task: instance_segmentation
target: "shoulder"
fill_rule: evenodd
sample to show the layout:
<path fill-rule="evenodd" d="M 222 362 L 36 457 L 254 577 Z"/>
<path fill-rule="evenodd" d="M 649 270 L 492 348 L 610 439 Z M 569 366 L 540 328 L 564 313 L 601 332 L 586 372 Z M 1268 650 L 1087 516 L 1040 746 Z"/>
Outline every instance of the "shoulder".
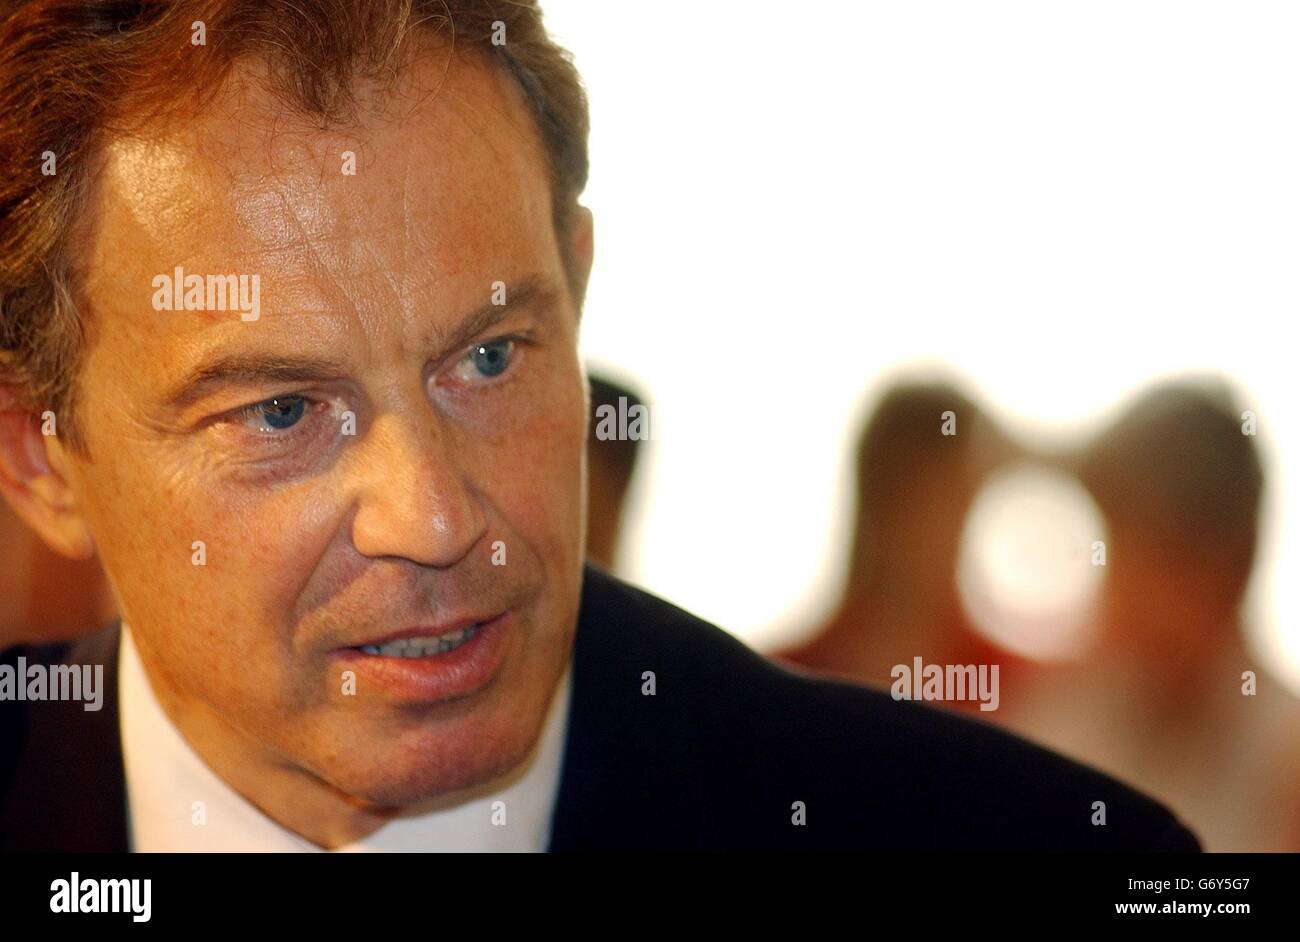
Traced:
<path fill-rule="evenodd" d="M 897 701 L 881 690 L 794 673 L 766 659 L 723 630 L 647 592 L 590 569 L 592 584 L 584 597 L 602 618 L 585 617 L 586 630 L 606 632 L 618 642 L 597 645 L 604 669 L 619 679 L 607 695 L 623 700 L 630 730 L 661 757 L 691 771 L 703 791 L 713 791 L 714 812 L 733 818 L 750 838 L 764 846 L 911 851 L 962 850 L 1127 851 L 1199 849 L 1195 838 L 1161 804 L 1113 778 L 986 723 L 915 702 Z M 803 824 L 793 824 L 802 809 Z"/>

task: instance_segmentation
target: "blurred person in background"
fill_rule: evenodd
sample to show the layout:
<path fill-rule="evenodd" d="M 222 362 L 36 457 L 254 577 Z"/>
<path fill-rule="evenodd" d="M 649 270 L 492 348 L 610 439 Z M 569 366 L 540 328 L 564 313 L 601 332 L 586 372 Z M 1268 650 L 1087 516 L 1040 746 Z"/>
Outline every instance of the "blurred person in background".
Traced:
<path fill-rule="evenodd" d="M 641 398 L 631 390 L 610 380 L 588 373 L 591 392 L 588 445 L 588 482 L 587 557 L 611 573 L 617 570 L 619 544 L 622 533 L 627 493 L 637 464 L 641 439 L 625 435 L 612 437 L 602 434 L 602 419 L 611 411 L 617 416 L 621 407 L 625 412 L 635 406 L 644 406 Z"/>
<path fill-rule="evenodd" d="M 1105 769 L 1162 797 L 1206 833 L 1210 851 L 1300 850 L 1300 701 L 1244 648 L 1239 609 L 1254 563 L 1263 475 L 1253 438 L 1245 433 L 1230 391 L 1221 381 L 1162 382 L 1081 447 L 1053 450 L 1013 440 L 969 397 L 950 384 L 900 383 L 886 391 L 862 434 L 858 451 L 856 527 L 845 587 L 830 619 L 804 645 L 776 653 L 776 659 L 808 670 L 888 687 L 892 668 L 920 656 L 927 664 L 1000 664 L 1001 706 L 979 716 Z M 1015 655 L 974 630 L 956 586 L 958 547 L 967 513 L 987 477 L 1014 458 L 1072 474 L 1097 502 L 1109 534 L 1105 577 L 1092 621 L 1098 632 L 1082 654 L 1061 663 L 1044 663 Z M 960 425 L 958 435 L 939 434 L 940 417 L 951 410 Z M 973 701 L 956 701 L 943 706 L 974 709 Z"/>
<path fill-rule="evenodd" d="M 911 665 L 916 656 L 931 664 L 999 664 L 1002 688 L 1010 695 L 1010 681 L 1022 667 L 1020 660 L 975 633 L 959 599 L 955 576 L 961 526 L 983 479 L 1015 450 L 974 400 L 950 382 L 900 381 L 886 389 L 859 436 L 856 453 L 853 539 L 840 597 L 828 621 L 800 645 L 775 653 L 777 660 L 803 669 L 887 688 L 894 665 Z M 986 717 L 975 701 L 953 701 L 940 704 Z M 945 415 L 951 412 L 957 434 L 943 434 Z"/>
<path fill-rule="evenodd" d="M 1210 851 L 1300 851 L 1300 701 L 1245 648 L 1240 608 L 1254 563 L 1264 476 L 1253 436 L 1243 434 L 1242 412 L 1224 383 L 1198 380 L 1163 384 L 1139 397 L 1111 428 L 1079 452 L 1074 469 L 1101 506 L 1111 534 L 1099 638 L 1079 663 L 1040 667 L 997 719 L 1017 731 L 1103 768 L 1158 795 L 1196 825 Z"/>

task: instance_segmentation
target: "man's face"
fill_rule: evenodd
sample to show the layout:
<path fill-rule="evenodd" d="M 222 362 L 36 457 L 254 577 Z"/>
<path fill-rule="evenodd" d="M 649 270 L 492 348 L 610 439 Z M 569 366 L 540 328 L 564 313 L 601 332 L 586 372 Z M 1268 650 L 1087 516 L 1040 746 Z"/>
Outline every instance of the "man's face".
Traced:
<path fill-rule="evenodd" d="M 437 57 L 411 69 L 383 112 L 346 131 L 322 131 L 297 124 L 251 82 L 223 95 L 185 126 L 108 146 L 82 279 L 91 315 L 79 396 L 90 460 L 73 459 L 68 474 L 155 687 L 185 732 L 198 741 L 228 740 L 369 801 L 397 805 L 480 783 L 515 766 L 530 750 L 570 650 L 580 592 L 584 523 L 585 380 L 576 354 L 576 303 L 566 287 L 543 152 L 532 122 L 510 80 L 475 62 Z M 154 310 L 157 275 L 173 276 L 178 265 L 185 275 L 257 275 L 260 316 L 246 321 L 239 311 Z M 411 658 L 371 647 L 400 634 L 427 636 L 488 621 L 460 648 Z"/>

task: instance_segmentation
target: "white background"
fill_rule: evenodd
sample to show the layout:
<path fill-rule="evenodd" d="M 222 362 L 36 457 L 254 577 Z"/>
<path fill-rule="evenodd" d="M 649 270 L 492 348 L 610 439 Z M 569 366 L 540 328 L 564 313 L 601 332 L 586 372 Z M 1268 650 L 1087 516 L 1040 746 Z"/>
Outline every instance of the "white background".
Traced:
<path fill-rule="evenodd" d="M 596 217 L 596 262 L 585 314 L 583 346 L 588 361 L 650 393 L 656 435 L 641 470 L 624 554 L 626 576 L 765 649 L 791 640 L 817 622 L 836 591 L 849 534 L 849 448 L 876 386 L 900 368 L 928 362 L 966 379 L 1015 431 L 1084 432 L 1139 386 L 1172 374 L 1209 369 L 1227 374 L 1257 411 L 1270 481 L 1266 543 L 1254 596 L 1264 654 L 1282 655 L 1299 688 L 1297 498 L 1300 492 L 1294 323 L 1300 297 L 1300 4 L 1253 2 L 720 2 L 677 4 L 543 0 L 550 29 L 573 53 L 589 89 L 592 113 L 590 205 Z"/>

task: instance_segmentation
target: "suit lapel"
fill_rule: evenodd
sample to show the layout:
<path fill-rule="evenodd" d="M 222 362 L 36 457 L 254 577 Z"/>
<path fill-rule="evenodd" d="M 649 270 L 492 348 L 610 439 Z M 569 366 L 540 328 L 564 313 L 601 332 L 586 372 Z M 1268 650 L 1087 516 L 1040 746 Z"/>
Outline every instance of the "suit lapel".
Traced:
<path fill-rule="evenodd" d="M 550 846 L 551 852 L 652 850 L 695 840 L 699 835 L 673 834 L 673 828 L 685 819 L 674 811 L 672 777 L 682 774 L 676 763 L 682 754 L 665 730 L 681 728 L 673 717 L 671 701 L 642 695 L 643 672 L 666 669 L 664 645 L 657 644 L 636 599 L 614 578 L 589 564 L 584 571 L 583 593 L 574 646 L 573 683 L 562 776 L 554 810 Z"/>
<path fill-rule="evenodd" d="M 613 673 L 608 663 L 600 670 L 600 664 L 611 657 L 606 594 L 602 590 L 605 576 L 589 564 L 584 571 L 582 595 L 574 642 L 571 692 L 565 749 L 559 789 L 553 814 L 549 851 L 555 852 L 580 850 L 587 846 L 590 834 L 611 812 L 610 797 L 618 791 L 616 768 L 609 760 L 618 743 L 614 735 L 618 724 L 605 722 L 607 709 L 613 704 L 608 687 Z"/>

